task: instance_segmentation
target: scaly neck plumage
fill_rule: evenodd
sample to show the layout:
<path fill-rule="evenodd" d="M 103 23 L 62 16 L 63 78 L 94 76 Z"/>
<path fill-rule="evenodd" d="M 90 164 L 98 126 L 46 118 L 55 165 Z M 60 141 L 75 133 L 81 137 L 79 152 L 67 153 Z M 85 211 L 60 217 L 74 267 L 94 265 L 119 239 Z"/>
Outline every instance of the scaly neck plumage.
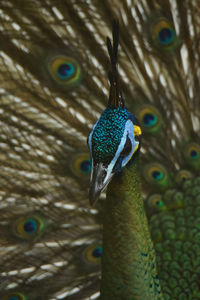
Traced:
<path fill-rule="evenodd" d="M 122 172 L 114 177 L 107 190 L 107 198 L 105 202 L 104 213 L 103 244 L 102 270 L 101 291 L 101 300 L 135 300 L 133 299 L 149 300 L 162 299 L 158 277 L 157 279 L 155 256 L 144 209 L 141 188 L 140 177 L 138 169 L 138 156 L 137 154 L 131 166 L 125 167 Z"/>

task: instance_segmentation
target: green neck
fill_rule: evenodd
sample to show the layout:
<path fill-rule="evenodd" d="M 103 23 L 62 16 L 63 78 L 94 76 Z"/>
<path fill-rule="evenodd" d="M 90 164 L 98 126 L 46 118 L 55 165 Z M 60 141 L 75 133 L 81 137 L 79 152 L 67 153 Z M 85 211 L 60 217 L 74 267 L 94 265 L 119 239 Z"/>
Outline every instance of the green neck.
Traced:
<path fill-rule="evenodd" d="M 131 166 L 125 168 L 121 174 L 114 177 L 108 188 L 104 211 L 103 246 L 102 269 L 101 292 L 101 300 L 132 300 L 136 299 L 147 300 L 162 299 L 159 282 L 156 276 L 156 270 L 155 255 L 148 227 L 147 220 L 144 209 L 141 188 L 140 178 L 138 168 L 138 158 L 136 157 Z"/>

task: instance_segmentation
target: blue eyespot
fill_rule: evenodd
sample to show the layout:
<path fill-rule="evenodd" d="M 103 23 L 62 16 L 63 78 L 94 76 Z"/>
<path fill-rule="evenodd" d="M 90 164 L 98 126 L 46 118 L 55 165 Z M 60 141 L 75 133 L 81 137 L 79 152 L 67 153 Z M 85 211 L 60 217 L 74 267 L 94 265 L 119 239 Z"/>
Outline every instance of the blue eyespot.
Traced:
<path fill-rule="evenodd" d="M 99 266 L 101 262 L 102 250 L 102 246 L 98 243 L 93 243 L 95 244 L 88 245 L 85 247 L 83 251 L 81 251 L 81 255 L 82 261 L 81 265 L 83 266 L 86 265 L 91 267 L 95 267 L 95 268 Z"/>
<path fill-rule="evenodd" d="M 144 169 L 143 173 L 145 178 L 149 183 L 154 185 L 161 189 L 165 189 L 170 183 L 169 177 L 166 168 L 162 165 L 158 163 L 150 163 L 145 166 L 144 165 Z M 159 198 L 158 200 L 160 200 Z"/>
<path fill-rule="evenodd" d="M 21 238 L 26 240 L 30 240 L 34 238 L 37 238 L 42 231 L 45 227 L 45 223 L 44 219 L 40 216 L 36 215 L 33 214 L 33 215 L 25 217 L 21 217 L 14 222 L 13 225 L 13 231 L 15 235 Z"/>
<path fill-rule="evenodd" d="M 149 196 L 146 203 L 145 203 L 147 206 L 147 213 L 150 214 L 153 212 L 158 211 L 162 211 L 166 209 L 164 202 L 163 202 L 161 194 L 153 194 Z"/>
<path fill-rule="evenodd" d="M 191 159 L 195 159 L 199 157 L 197 156 L 199 156 L 197 151 L 196 150 L 192 150 L 190 153 Z"/>
<path fill-rule="evenodd" d="M 83 173 L 89 173 L 91 169 L 91 164 L 90 160 L 85 160 L 80 163 L 80 168 Z"/>
<path fill-rule="evenodd" d="M 89 153 L 85 152 L 79 152 L 81 153 L 76 153 L 76 154 L 70 157 L 70 163 L 69 163 L 71 171 L 72 171 L 74 175 L 80 177 L 80 178 L 88 180 L 88 177 L 91 170 L 91 164 L 90 157 Z"/>
<path fill-rule="evenodd" d="M 25 295 L 17 292 L 13 292 L 15 293 L 10 293 L 6 295 L 2 296 L 4 297 L 0 299 L 4 300 L 25 300 L 27 299 Z"/>
<path fill-rule="evenodd" d="M 150 127 L 156 124 L 157 120 L 157 117 L 151 113 L 146 113 L 143 117 L 143 122 L 144 126 L 149 127 Z"/>
<path fill-rule="evenodd" d="M 186 144 L 184 151 L 184 155 L 188 163 L 191 167 L 197 169 L 195 170 L 200 170 L 200 145 L 196 143 L 193 142 L 191 143 Z"/>
<path fill-rule="evenodd" d="M 156 47 L 159 52 L 162 51 L 168 51 L 165 53 L 173 53 L 176 48 L 180 45 L 180 39 L 176 34 L 176 32 L 172 22 L 166 18 L 162 16 L 161 16 L 157 18 L 156 17 L 152 20 L 153 22 L 151 26 L 149 25 L 151 36 L 152 38 L 151 42 L 153 42 L 152 45 Z"/>
<path fill-rule="evenodd" d="M 102 247 L 101 246 L 97 246 L 99 247 L 95 247 L 97 248 L 93 250 L 92 255 L 96 258 L 98 258 L 102 256 Z"/>
<path fill-rule="evenodd" d="M 154 107 L 150 105 L 143 105 L 138 112 L 139 122 L 142 124 L 144 131 L 150 133 L 155 134 L 159 132 L 162 126 L 162 118 L 158 110 Z"/>
<path fill-rule="evenodd" d="M 32 219 L 30 219 L 25 222 L 23 228 L 24 226 L 24 231 L 29 234 L 35 233 L 36 232 L 38 228 L 38 224 L 36 220 Z"/>
<path fill-rule="evenodd" d="M 71 63 L 65 63 L 61 64 L 58 68 L 57 75 L 58 73 L 59 78 L 64 80 L 68 79 L 73 76 L 73 75 L 75 72 L 75 68 L 73 64 Z"/>
<path fill-rule="evenodd" d="M 152 172 L 152 176 L 155 180 L 159 180 L 163 178 L 163 174 L 159 171 L 154 171 Z"/>
<path fill-rule="evenodd" d="M 154 41 L 159 45 L 166 46 L 163 48 L 168 48 L 168 46 L 176 46 L 177 42 L 177 39 L 175 30 L 171 22 L 166 19 L 161 17 L 153 26 L 152 29 L 153 36 L 152 36 Z"/>
<path fill-rule="evenodd" d="M 163 206 L 163 202 L 161 201 L 156 201 L 156 206 L 158 207 L 162 207 Z"/>
<path fill-rule="evenodd" d="M 166 45 L 168 45 L 173 41 L 175 37 L 175 33 L 173 29 L 171 28 L 169 28 L 165 27 L 167 28 L 162 28 L 158 34 L 158 40 L 161 44 Z"/>
<path fill-rule="evenodd" d="M 81 68 L 79 64 L 76 60 L 71 57 L 70 57 L 63 55 L 58 55 L 50 57 L 49 58 L 47 64 L 50 76 L 59 84 L 63 86 L 69 86 L 80 83 L 80 82 L 82 75 Z"/>

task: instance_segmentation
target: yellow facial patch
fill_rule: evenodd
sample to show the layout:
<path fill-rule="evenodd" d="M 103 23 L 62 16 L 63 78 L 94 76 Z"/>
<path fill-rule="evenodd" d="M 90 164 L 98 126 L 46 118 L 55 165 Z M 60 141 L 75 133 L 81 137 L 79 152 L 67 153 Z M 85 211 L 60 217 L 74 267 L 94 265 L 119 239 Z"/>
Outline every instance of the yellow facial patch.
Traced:
<path fill-rule="evenodd" d="M 141 135 L 142 133 L 141 127 L 136 125 L 134 125 L 134 136 Z"/>

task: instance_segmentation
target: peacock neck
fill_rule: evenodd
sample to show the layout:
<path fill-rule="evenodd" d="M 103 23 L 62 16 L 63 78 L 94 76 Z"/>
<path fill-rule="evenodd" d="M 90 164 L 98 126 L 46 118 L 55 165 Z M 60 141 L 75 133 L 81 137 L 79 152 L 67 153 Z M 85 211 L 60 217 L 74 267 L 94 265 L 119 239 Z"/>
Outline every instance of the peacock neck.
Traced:
<path fill-rule="evenodd" d="M 136 299 L 147 300 L 162 299 L 159 283 L 157 276 L 156 269 L 155 256 L 153 246 L 148 228 L 147 219 L 144 211 L 140 178 L 138 170 L 138 157 L 136 157 L 130 166 L 123 169 L 122 173 L 114 177 L 107 190 L 107 198 L 105 202 L 104 213 L 103 242 L 102 272 L 101 289 L 101 300 L 132 300 Z"/>

